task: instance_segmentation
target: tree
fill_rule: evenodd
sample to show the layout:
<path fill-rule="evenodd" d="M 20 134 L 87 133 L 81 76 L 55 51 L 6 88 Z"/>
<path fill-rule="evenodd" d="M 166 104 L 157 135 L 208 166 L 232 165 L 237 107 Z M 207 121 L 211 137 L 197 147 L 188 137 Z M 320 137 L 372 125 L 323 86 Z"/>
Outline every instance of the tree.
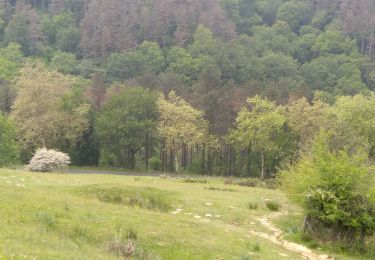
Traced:
<path fill-rule="evenodd" d="M 0 164 L 0 168 L 2 167 L 16 162 L 18 158 L 18 146 L 16 140 L 16 131 L 14 126 L 13 123 L 0 112 Z"/>
<path fill-rule="evenodd" d="M 57 70 L 58 72 L 66 74 L 72 74 L 76 73 L 76 69 L 77 63 L 76 57 L 74 54 L 57 51 L 53 56 L 50 64 L 52 68 Z"/>
<path fill-rule="evenodd" d="M 298 63 L 294 59 L 289 56 L 284 55 L 275 53 L 269 53 L 259 60 L 263 66 L 263 78 L 267 80 L 276 81 L 281 81 L 286 79 L 290 79 L 300 81 L 301 79 L 299 75 L 298 68 Z"/>
<path fill-rule="evenodd" d="M 286 107 L 286 111 L 287 121 L 293 131 L 297 134 L 298 138 L 298 144 L 300 155 L 305 151 L 309 149 L 313 141 L 320 130 L 325 125 L 327 114 L 327 108 L 329 105 L 319 101 L 314 101 L 312 104 L 308 102 L 306 98 L 301 98 Z"/>
<path fill-rule="evenodd" d="M 178 158 L 176 152 L 184 146 L 190 148 L 195 146 L 204 144 L 208 135 L 208 122 L 203 118 L 204 116 L 203 112 L 194 108 L 184 100 L 176 95 L 175 92 L 170 92 L 167 99 L 160 95 L 157 102 L 157 106 L 160 116 L 158 124 L 158 130 L 163 142 L 164 152 L 169 151 L 170 153 L 170 172 L 179 171 L 178 167 L 179 165 Z"/>
<path fill-rule="evenodd" d="M 22 3 L 22 1 L 17 1 L 16 12 L 12 17 L 12 19 L 5 30 L 5 42 L 8 43 L 15 42 L 21 45 L 23 53 L 27 55 L 31 55 L 36 54 L 38 50 L 44 39 L 41 26 L 41 20 L 39 15 L 36 10 L 29 5 Z"/>
<path fill-rule="evenodd" d="M 165 60 L 162 52 L 159 47 L 157 43 L 153 42 L 148 42 L 144 41 L 137 49 L 126 52 L 120 53 L 113 53 L 108 57 L 107 66 L 108 78 L 112 81 L 122 81 L 128 79 L 146 74 L 157 74 L 161 72 L 164 68 L 165 64 Z"/>
<path fill-rule="evenodd" d="M 323 90 L 340 95 L 351 95 L 366 91 L 367 87 L 361 80 L 361 73 L 359 65 L 360 60 L 343 55 L 335 55 L 331 54 L 329 55 L 321 56 L 305 64 L 301 68 L 301 72 L 305 82 L 313 90 Z"/>
<path fill-rule="evenodd" d="M 125 167 L 135 168 L 135 155 L 141 148 L 145 147 L 145 165 L 148 166 L 148 152 L 151 135 L 154 132 L 158 115 L 156 107 L 156 102 L 157 96 L 149 90 L 137 87 L 127 88 L 119 94 L 112 97 L 99 113 L 96 124 L 96 131 L 102 147 L 102 151 L 108 151 L 115 155 L 117 160 L 118 165 Z"/>
<path fill-rule="evenodd" d="M 193 58 L 191 54 L 186 50 L 180 47 L 173 47 L 168 51 L 167 58 L 168 70 L 173 72 L 180 77 L 182 81 L 191 84 L 193 80 L 196 80 L 197 75 L 200 68 L 200 64 L 199 59 Z"/>
<path fill-rule="evenodd" d="M 338 150 L 342 150 L 346 149 L 349 155 L 359 152 L 363 150 L 372 158 L 374 158 L 375 152 L 375 123 L 373 119 L 375 116 L 375 98 L 373 94 L 366 96 L 360 94 L 353 96 L 347 96 L 339 97 L 334 105 L 327 110 L 329 120 L 325 125 L 325 129 L 333 135 L 330 144 L 332 149 Z"/>
<path fill-rule="evenodd" d="M 87 13 L 81 24 L 82 32 L 82 38 L 81 45 L 86 55 L 92 57 L 99 57 L 103 58 L 107 57 L 110 52 L 117 52 L 127 50 L 137 45 L 137 40 L 136 35 L 132 33 L 137 27 L 137 13 L 138 2 L 129 0 L 124 1 L 120 0 L 109 0 L 105 2 L 98 0 L 94 0 L 89 2 Z"/>
<path fill-rule="evenodd" d="M 12 43 L 7 46 L 0 49 L 0 111 L 7 113 L 10 112 L 11 101 L 13 100 L 14 92 L 10 86 L 12 80 L 18 75 L 20 70 L 23 57 L 20 44 Z"/>
<path fill-rule="evenodd" d="M 261 178 L 265 180 L 266 174 L 264 168 L 265 156 L 271 152 L 279 149 L 276 142 L 277 136 L 281 131 L 286 121 L 286 118 L 283 113 L 283 109 L 281 107 L 277 107 L 274 103 L 266 99 L 262 99 L 260 96 L 256 96 L 248 99 L 248 104 L 251 108 L 243 107 L 236 119 L 236 128 L 231 132 L 230 137 L 231 140 L 243 147 L 252 149 L 260 153 L 261 157 Z"/>
<path fill-rule="evenodd" d="M 71 28 L 64 28 L 59 31 L 56 36 L 56 43 L 58 48 L 63 51 L 68 52 L 73 52 L 73 53 L 77 51 L 81 38 L 80 30 L 78 28 L 74 27 L 69 27 Z"/>
<path fill-rule="evenodd" d="M 310 9 L 307 4 L 302 2 L 296 1 L 290 1 L 283 3 L 278 9 L 278 11 L 277 16 L 279 20 L 284 21 L 288 23 L 290 27 L 294 32 L 298 32 L 301 27 L 302 26 L 309 23 L 311 18 L 311 13 Z"/>
<path fill-rule="evenodd" d="M 53 70 L 49 70 L 40 62 L 26 64 L 21 70 L 20 74 L 15 83 L 15 87 L 17 91 L 17 96 L 12 107 L 11 116 L 16 125 L 19 138 L 23 143 L 25 148 L 48 147 L 57 147 L 67 141 L 72 141 L 82 134 L 87 127 L 88 121 L 86 117 L 89 110 L 89 105 L 83 101 L 82 91 L 80 87 L 81 84 L 78 78 L 63 75 Z"/>

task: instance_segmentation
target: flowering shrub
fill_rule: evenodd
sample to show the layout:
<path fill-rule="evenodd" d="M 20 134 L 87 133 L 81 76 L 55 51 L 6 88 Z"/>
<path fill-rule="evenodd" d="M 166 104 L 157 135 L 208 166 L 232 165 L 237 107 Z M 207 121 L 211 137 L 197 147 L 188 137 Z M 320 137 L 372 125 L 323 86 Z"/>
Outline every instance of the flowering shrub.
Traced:
<path fill-rule="evenodd" d="M 29 163 L 28 167 L 27 165 L 28 170 L 36 172 L 47 172 L 51 171 L 55 169 L 62 168 L 68 166 L 70 163 L 70 158 L 67 154 L 54 150 L 49 150 L 45 148 L 43 148 L 36 151 L 36 152 Z"/>

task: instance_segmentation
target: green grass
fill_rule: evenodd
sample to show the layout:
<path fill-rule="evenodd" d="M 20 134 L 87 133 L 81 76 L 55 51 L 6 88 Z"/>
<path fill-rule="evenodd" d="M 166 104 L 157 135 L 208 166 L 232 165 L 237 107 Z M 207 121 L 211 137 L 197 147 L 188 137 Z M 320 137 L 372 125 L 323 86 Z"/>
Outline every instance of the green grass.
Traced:
<path fill-rule="evenodd" d="M 224 185 L 222 178 L 209 178 L 209 185 L 215 189 L 204 189 L 208 185 L 203 182 L 185 183 L 178 178 L 136 177 L 112 175 L 70 174 L 42 174 L 2 169 L 0 175 L 0 259 L 123 259 L 130 253 L 137 259 L 280 259 L 280 255 L 287 255 L 286 259 L 303 259 L 298 255 L 253 234 L 248 231 L 271 232 L 257 222 L 259 218 L 271 214 L 265 205 L 265 201 L 275 201 L 289 209 L 299 210 L 289 203 L 281 192 L 269 189 Z M 249 210 L 249 200 L 260 206 L 255 210 Z"/>

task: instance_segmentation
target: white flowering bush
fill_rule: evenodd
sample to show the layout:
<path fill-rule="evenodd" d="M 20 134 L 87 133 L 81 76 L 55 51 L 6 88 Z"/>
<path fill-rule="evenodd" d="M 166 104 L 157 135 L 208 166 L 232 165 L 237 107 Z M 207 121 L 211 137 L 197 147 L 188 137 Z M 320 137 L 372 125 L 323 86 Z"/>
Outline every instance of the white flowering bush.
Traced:
<path fill-rule="evenodd" d="M 36 152 L 30 161 L 28 167 L 27 165 L 28 170 L 36 172 L 48 172 L 57 169 L 67 167 L 70 163 L 70 158 L 67 154 L 51 149 L 49 150 L 45 148 L 43 148 L 36 151 Z"/>

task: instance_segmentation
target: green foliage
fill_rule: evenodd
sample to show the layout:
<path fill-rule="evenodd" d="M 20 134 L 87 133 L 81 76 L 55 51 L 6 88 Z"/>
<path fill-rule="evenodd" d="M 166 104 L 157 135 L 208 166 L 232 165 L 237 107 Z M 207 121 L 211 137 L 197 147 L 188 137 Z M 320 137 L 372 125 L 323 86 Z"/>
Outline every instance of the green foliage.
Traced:
<path fill-rule="evenodd" d="M 117 159 L 117 164 L 126 167 L 134 168 L 135 161 L 134 154 L 144 147 L 146 134 L 153 131 L 156 126 L 156 120 L 158 115 L 156 107 L 156 102 L 157 98 L 156 94 L 148 90 L 138 87 L 127 88 L 118 95 L 111 98 L 109 102 L 104 107 L 102 111 L 100 112 L 96 122 L 96 131 L 102 147 L 108 151 L 116 155 Z"/>
<path fill-rule="evenodd" d="M 375 181 L 374 168 L 367 165 L 366 158 L 363 154 L 356 154 L 351 156 L 344 150 L 334 151 L 330 151 L 328 144 L 329 137 L 322 132 L 317 138 L 314 146 L 312 155 L 303 157 L 300 162 L 287 171 L 282 173 L 280 177 L 284 187 L 290 197 L 300 203 L 303 207 L 307 216 L 311 219 L 330 228 L 332 240 L 342 235 L 343 242 L 348 240 L 351 242 L 356 240 L 360 240 L 366 235 L 370 235 L 374 232 L 375 226 L 375 204 L 374 189 Z"/>
<path fill-rule="evenodd" d="M 104 167 L 114 167 L 118 166 L 117 163 L 117 159 L 115 154 L 108 151 L 104 149 L 103 149 L 100 151 L 99 166 Z"/>
<path fill-rule="evenodd" d="M 23 56 L 21 50 L 21 46 L 15 43 L 11 43 L 5 47 L 0 49 L 0 80 L 4 82 L 8 82 L 12 80 L 18 75 L 21 65 Z"/>
<path fill-rule="evenodd" d="M 74 74 L 76 71 L 77 62 L 76 58 L 74 54 L 57 51 L 53 56 L 50 63 L 51 67 L 62 73 L 67 74 Z"/>
<path fill-rule="evenodd" d="M 13 123 L 0 112 L 0 167 L 6 166 L 14 163 L 17 162 L 18 156 L 18 146 L 16 140 L 16 132 Z"/>
<path fill-rule="evenodd" d="M 80 32 L 79 28 L 73 27 L 69 27 L 71 28 L 63 28 L 57 33 L 56 38 L 56 44 L 59 49 L 65 52 L 76 52 L 80 42 L 81 38 Z"/>
<path fill-rule="evenodd" d="M 349 38 L 345 37 L 342 32 L 338 31 L 328 30 L 321 34 L 316 40 L 315 44 L 312 48 L 316 56 L 330 54 L 345 54 L 349 56 L 353 55 L 358 54 L 358 50 L 355 42 Z"/>
<path fill-rule="evenodd" d="M 307 4 L 299 1 L 289 1 L 291 2 L 286 2 L 281 5 L 278 9 L 278 13 L 277 15 L 279 20 L 287 22 L 292 30 L 296 32 L 298 32 L 299 28 L 304 25 L 310 22 L 311 14 L 311 10 Z"/>
<path fill-rule="evenodd" d="M 145 41 L 137 49 L 128 52 L 120 53 L 114 53 L 109 56 L 107 63 L 108 78 L 112 81 L 120 81 L 146 74 L 147 73 L 160 73 L 163 69 L 165 65 L 165 59 L 163 54 L 158 44 L 154 42 L 149 42 Z"/>
<path fill-rule="evenodd" d="M 151 157 L 149 160 L 149 165 L 152 170 L 159 171 L 161 170 L 161 162 L 160 158 L 156 157 Z"/>
<path fill-rule="evenodd" d="M 76 27 L 74 19 L 73 14 L 68 12 L 63 12 L 58 14 L 57 14 L 51 18 L 51 17 L 47 15 L 43 16 L 41 21 L 43 33 L 47 36 L 50 43 L 55 43 L 59 36 L 58 36 L 62 31 L 74 28 Z"/>
<path fill-rule="evenodd" d="M 306 83 L 310 85 L 313 90 L 324 90 L 343 95 L 352 95 L 364 91 L 366 87 L 361 79 L 361 73 L 358 60 L 352 58 L 344 55 L 331 55 L 322 56 L 312 60 L 311 62 L 304 64 L 301 68 L 302 74 Z"/>
<path fill-rule="evenodd" d="M 259 96 L 255 96 L 254 98 L 248 98 L 248 104 L 251 108 L 243 107 L 236 119 L 236 129 L 231 132 L 230 139 L 232 140 L 240 146 L 260 153 L 262 158 L 261 177 L 263 180 L 266 176 L 264 170 L 264 165 L 265 157 L 267 154 L 280 149 L 276 140 L 276 137 L 282 132 L 286 119 L 283 113 L 283 109 L 267 99 L 263 99 Z"/>

